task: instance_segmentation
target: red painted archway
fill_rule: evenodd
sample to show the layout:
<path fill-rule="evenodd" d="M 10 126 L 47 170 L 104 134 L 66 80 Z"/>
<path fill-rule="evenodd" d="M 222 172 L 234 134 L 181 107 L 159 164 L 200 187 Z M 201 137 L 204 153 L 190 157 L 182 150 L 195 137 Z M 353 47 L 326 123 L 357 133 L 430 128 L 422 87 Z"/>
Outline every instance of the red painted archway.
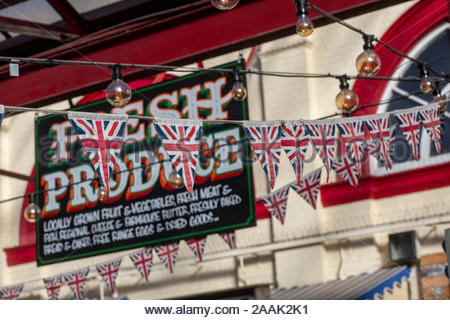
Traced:
<path fill-rule="evenodd" d="M 377 199 L 426 190 L 450 185 L 450 162 L 438 165 L 420 168 L 379 177 L 365 176 L 360 179 L 358 188 L 354 188 L 344 181 L 321 186 L 321 196 L 322 204 L 326 207 L 366 199 Z M 402 15 L 387 31 L 380 40 L 401 51 L 407 53 L 430 31 L 448 19 L 449 12 L 447 0 L 424 0 L 419 2 Z M 360 79 L 355 82 L 353 89 L 360 96 L 360 105 L 372 104 L 380 101 L 389 82 Z M 402 57 L 393 53 L 377 43 L 375 50 L 379 55 L 383 64 L 378 76 L 391 76 L 402 61 Z M 373 114 L 377 112 L 378 107 L 374 106 L 355 113 L 355 115 Z"/>

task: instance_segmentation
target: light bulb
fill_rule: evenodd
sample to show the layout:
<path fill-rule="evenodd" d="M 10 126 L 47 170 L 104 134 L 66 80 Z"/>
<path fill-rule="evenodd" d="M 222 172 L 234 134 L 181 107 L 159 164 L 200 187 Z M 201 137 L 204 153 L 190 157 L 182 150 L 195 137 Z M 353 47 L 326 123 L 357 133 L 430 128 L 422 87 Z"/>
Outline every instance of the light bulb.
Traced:
<path fill-rule="evenodd" d="M 314 30 L 312 21 L 310 19 L 307 14 L 300 14 L 298 18 L 296 25 L 296 30 L 297 34 L 303 37 L 306 37 L 312 34 Z"/>
<path fill-rule="evenodd" d="M 211 0 L 211 4 L 216 8 L 222 10 L 230 10 L 237 6 L 237 5 L 239 2 L 239 0 Z"/>
<path fill-rule="evenodd" d="M 439 111 L 442 113 L 444 113 L 447 109 L 448 103 L 446 100 L 446 96 L 441 94 L 440 92 L 435 92 L 434 95 L 433 102 L 438 103 L 439 107 Z M 441 102 L 441 101 L 445 101 L 446 102 Z"/>
<path fill-rule="evenodd" d="M 41 209 L 33 202 L 30 201 L 29 205 L 28 205 L 24 211 L 24 218 L 27 222 L 31 223 L 35 223 L 38 215 L 41 213 Z"/>
<path fill-rule="evenodd" d="M 108 199 L 108 194 L 106 188 L 103 186 L 101 186 L 98 190 L 98 198 L 100 201 L 104 201 Z"/>
<path fill-rule="evenodd" d="M 377 53 L 376 53 L 371 49 L 367 49 L 369 50 L 365 50 L 357 57 L 356 62 L 356 67 L 360 75 L 365 76 L 372 76 L 374 75 L 380 70 L 381 66 L 381 60 Z"/>
<path fill-rule="evenodd" d="M 338 78 L 340 82 L 340 87 L 341 91 L 337 95 L 335 101 L 337 107 L 341 112 L 346 113 L 350 113 L 355 110 L 359 103 L 359 98 L 357 94 L 353 91 L 349 89 L 349 85 L 347 81 L 347 77 L 345 75 Z"/>
<path fill-rule="evenodd" d="M 353 91 L 349 89 L 345 88 L 344 87 L 337 95 L 335 101 L 337 107 L 341 112 L 346 113 L 351 113 L 357 107 L 359 102 L 359 98 L 357 94 Z"/>
<path fill-rule="evenodd" d="M 108 86 L 106 89 L 106 98 L 109 103 L 113 106 L 118 107 L 124 106 L 130 101 L 132 94 L 131 89 L 128 84 L 120 79 L 114 79 Z"/>
<path fill-rule="evenodd" d="M 241 81 L 236 81 L 233 83 L 232 90 L 232 96 L 234 100 L 239 101 L 244 101 L 247 96 L 247 90 Z"/>
<path fill-rule="evenodd" d="M 420 84 L 420 88 L 423 93 L 432 93 L 436 88 L 435 82 L 434 82 L 432 78 L 431 79 L 428 75 L 424 75 L 422 79 Z"/>
<path fill-rule="evenodd" d="M 173 188 L 178 189 L 182 188 L 184 185 L 184 183 L 182 178 L 174 169 L 169 175 L 169 183 Z"/>

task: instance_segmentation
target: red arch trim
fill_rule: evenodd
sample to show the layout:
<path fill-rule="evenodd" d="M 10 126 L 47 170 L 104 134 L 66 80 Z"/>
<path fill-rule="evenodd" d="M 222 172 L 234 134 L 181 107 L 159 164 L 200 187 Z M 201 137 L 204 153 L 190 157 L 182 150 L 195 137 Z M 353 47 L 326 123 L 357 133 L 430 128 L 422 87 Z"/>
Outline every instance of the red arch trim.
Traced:
<path fill-rule="evenodd" d="M 324 207 L 347 203 L 367 199 L 377 199 L 442 187 L 449 185 L 450 164 L 446 163 L 428 167 L 416 169 L 380 177 L 373 177 L 369 176 L 361 178 L 357 188 L 350 187 L 347 182 L 338 182 L 321 186 L 321 199 Z M 415 46 L 422 37 L 446 20 L 449 14 L 447 0 L 422 0 L 405 12 L 386 32 L 381 39 L 398 50 L 407 53 Z M 359 79 L 355 83 L 353 89 L 358 93 L 361 105 L 371 104 L 380 101 L 389 82 Z M 379 54 L 383 64 L 378 76 L 391 76 L 402 61 L 402 57 L 393 53 L 381 45 L 377 44 L 374 50 Z M 377 112 L 378 107 L 374 106 L 355 113 L 355 115 L 373 114 Z"/>
<path fill-rule="evenodd" d="M 382 41 L 403 52 L 408 53 L 420 39 L 432 29 L 441 23 L 447 18 L 448 14 L 447 0 L 422 0 L 412 7 L 395 22 L 381 38 Z M 388 83 L 387 81 L 378 81 L 363 79 L 359 79 L 355 81 L 353 89 L 358 95 L 360 99 L 360 105 L 365 105 L 380 101 Z M 377 75 L 382 76 L 391 76 L 399 65 L 403 59 L 401 56 L 394 54 L 382 45 L 377 44 L 374 49 L 380 56 L 382 63 L 382 67 Z M 371 114 L 376 113 L 377 106 L 364 109 L 355 113 L 357 115 Z"/>

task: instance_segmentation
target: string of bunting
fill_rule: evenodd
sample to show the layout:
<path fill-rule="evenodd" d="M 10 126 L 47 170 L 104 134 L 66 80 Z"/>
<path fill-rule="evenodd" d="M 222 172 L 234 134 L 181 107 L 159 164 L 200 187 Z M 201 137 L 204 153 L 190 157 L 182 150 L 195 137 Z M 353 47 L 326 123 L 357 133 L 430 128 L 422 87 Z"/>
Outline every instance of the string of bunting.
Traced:
<path fill-rule="evenodd" d="M 327 178 L 331 169 L 351 185 L 356 187 L 361 170 L 360 161 L 367 145 L 370 155 L 383 162 L 387 169 L 392 167 L 389 149 L 390 144 L 395 140 L 394 129 L 399 127 L 413 151 L 414 158 L 418 160 L 419 134 L 422 126 L 435 146 L 438 153 L 443 135 L 442 128 L 443 115 L 439 113 L 439 106 L 435 103 L 430 105 L 373 115 L 326 120 L 268 121 L 230 121 L 220 120 L 221 123 L 235 123 L 243 126 L 249 139 L 250 144 L 267 176 L 272 189 L 275 185 L 282 148 L 286 153 L 296 174 L 296 180 L 262 197 L 263 204 L 268 210 L 281 224 L 285 223 L 289 189 L 293 190 L 307 202 L 312 208 L 316 209 L 322 170 L 318 169 L 308 174 L 303 174 L 303 163 L 305 159 L 307 146 L 310 142 L 326 168 Z M 66 113 L 81 142 L 83 150 L 87 153 L 102 183 L 109 192 L 110 179 L 123 143 L 126 121 L 134 116 L 46 110 L 43 112 Z M 169 156 L 175 169 L 182 178 L 188 191 L 192 193 L 194 185 L 194 177 L 197 164 L 202 124 L 210 121 L 178 119 L 165 119 L 146 117 L 140 117 L 154 122 L 163 147 Z M 43 280 L 49 299 L 57 299 L 64 280 L 72 291 L 75 299 L 83 299 L 90 267 Z M 113 295 L 116 291 L 116 282 L 122 257 L 96 265 L 96 270 L 105 282 L 107 287 Z M 153 261 L 152 248 L 146 248 L 128 255 L 138 271 L 148 283 Z M 179 241 L 154 247 L 155 252 L 169 272 L 173 273 L 179 249 Z M 202 261 L 206 242 L 206 237 L 186 240 L 187 244 L 195 255 L 198 261 Z M 22 291 L 24 283 L 12 286 L 0 288 L 0 296 L 4 299 L 17 299 Z M 219 234 L 231 249 L 235 247 L 234 232 Z M 15 107 L 0 106 L 0 121 L 6 109 L 14 109 Z"/>

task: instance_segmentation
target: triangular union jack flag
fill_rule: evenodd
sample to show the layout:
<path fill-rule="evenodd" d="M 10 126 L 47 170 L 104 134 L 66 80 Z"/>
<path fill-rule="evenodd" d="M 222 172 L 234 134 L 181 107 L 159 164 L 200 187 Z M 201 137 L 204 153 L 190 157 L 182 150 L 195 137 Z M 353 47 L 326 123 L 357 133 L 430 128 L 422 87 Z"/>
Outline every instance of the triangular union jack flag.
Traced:
<path fill-rule="evenodd" d="M 60 292 L 60 289 L 62 285 L 62 276 L 58 276 L 44 279 L 44 284 L 48 295 L 48 299 L 51 300 L 57 300 Z"/>
<path fill-rule="evenodd" d="M 317 153 L 322 160 L 326 168 L 328 177 L 331 168 L 333 159 L 335 154 L 336 147 L 335 130 L 335 124 L 328 124 L 306 123 L 305 126 L 309 133 L 312 142 L 314 146 Z"/>
<path fill-rule="evenodd" d="M 288 200 L 289 186 L 284 187 L 279 189 L 266 195 L 262 198 L 264 205 L 271 214 L 273 216 L 282 224 L 284 224 Z"/>
<path fill-rule="evenodd" d="M 165 150 L 172 162 L 174 167 L 183 180 L 188 192 L 192 194 L 194 185 L 195 168 L 197 166 L 200 147 L 202 120 L 165 120 L 163 121 L 156 121 L 154 124 L 163 146 Z"/>
<path fill-rule="evenodd" d="M 332 165 L 333 170 L 342 178 L 347 181 L 350 185 L 354 187 L 358 185 L 358 183 L 359 173 L 355 163 L 352 161 L 346 153 L 345 153 L 340 157 L 336 158 Z"/>
<path fill-rule="evenodd" d="M 397 114 L 395 116 L 399 123 L 399 125 L 408 142 L 412 148 L 413 154 L 415 159 L 419 161 L 419 150 L 420 128 L 420 122 L 418 118 L 418 111 L 411 111 Z"/>
<path fill-rule="evenodd" d="M 439 106 L 432 106 L 434 107 L 423 110 L 420 110 L 419 113 L 421 117 L 421 123 L 425 129 L 428 134 L 430 138 L 434 142 L 435 148 L 437 153 L 440 154 L 441 150 L 441 143 L 443 136 L 440 117 L 439 114 Z"/>
<path fill-rule="evenodd" d="M 199 261 L 201 262 L 203 258 L 204 251 L 206 243 L 206 237 L 202 237 L 202 238 L 191 239 L 186 241 L 186 242 L 189 247 L 194 253 L 198 260 Z"/>
<path fill-rule="evenodd" d="M 175 263 L 177 258 L 179 247 L 179 242 L 176 242 L 172 243 L 155 247 L 155 250 L 158 256 L 168 270 L 172 273 L 174 272 Z"/>
<path fill-rule="evenodd" d="M 116 165 L 119 156 L 121 151 L 125 128 L 128 117 L 127 115 L 96 114 L 92 113 L 74 112 L 69 112 L 69 119 L 71 124 L 75 130 L 81 142 L 84 151 L 88 154 L 94 168 L 103 186 L 106 188 L 108 195 L 110 190 L 110 178 Z"/>
<path fill-rule="evenodd" d="M 389 148 L 391 139 L 392 131 L 389 125 L 389 115 L 385 115 L 372 119 L 367 120 L 366 122 L 370 137 L 368 144 L 370 154 L 376 157 L 377 161 L 383 160 L 385 164 L 386 169 L 392 169 L 392 162 L 390 156 L 390 152 Z"/>
<path fill-rule="evenodd" d="M 303 177 L 302 184 L 294 183 L 289 186 L 296 192 L 309 204 L 316 210 L 317 204 L 317 199 L 320 187 L 321 173 L 322 169 L 317 169 L 308 175 Z"/>
<path fill-rule="evenodd" d="M 227 233 L 221 233 L 220 236 L 227 244 L 230 248 L 231 249 L 235 248 L 236 247 L 235 242 L 235 233 L 233 232 L 229 232 Z"/>
<path fill-rule="evenodd" d="M 365 132 L 365 122 L 361 120 L 356 121 L 337 123 L 337 126 L 350 157 L 355 163 L 357 168 L 360 173 L 362 172 L 362 164 L 364 161 L 364 156 L 365 152 L 364 148 L 366 143 Z"/>
<path fill-rule="evenodd" d="M 22 290 L 23 290 L 24 285 L 22 284 L 18 284 L 13 286 L 0 288 L 0 296 L 5 300 L 14 300 L 18 299 Z"/>
<path fill-rule="evenodd" d="M 303 162 L 305 159 L 309 142 L 309 136 L 306 130 L 302 124 L 298 123 L 291 122 L 287 122 L 282 126 L 283 130 L 281 141 L 281 145 L 286 154 L 291 162 L 299 184 L 301 181 L 303 169 Z"/>
<path fill-rule="evenodd" d="M 75 300 L 76 299 L 81 300 L 84 298 L 84 291 L 89 271 L 89 268 L 86 268 L 70 273 L 64 275 L 65 282 L 67 283 L 74 295 Z"/>
<path fill-rule="evenodd" d="M 145 280 L 147 282 L 149 281 L 149 277 L 153 264 L 152 259 L 153 261 L 152 248 L 146 248 L 144 250 L 130 254 L 129 256 L 131 260 L 134 264 L 136 268 L 140 273 L 141 275 Z"/>
<path fill-rule="evenodd" d="M 281 122 L 264 122 L 254 121 L 252 122 L 248 122 L 244 127 L 251 144 L 252 148 L 256 155 L 269 180 L 271 188 L 274 187 L 276 178 L 278 174 L 278 169 L 281 151 Z"/>
<path fill-rule="evenodd" d="M 98 272 L 101 276 L 105 282 L 107 287 L 113 295 L 116 291 L 116 279 L 117 279 L 120 266 L 122 259 L 121 257 L 116 259 L 103 263 L 98 264 L 97 263 L 96 268 Z"/>

